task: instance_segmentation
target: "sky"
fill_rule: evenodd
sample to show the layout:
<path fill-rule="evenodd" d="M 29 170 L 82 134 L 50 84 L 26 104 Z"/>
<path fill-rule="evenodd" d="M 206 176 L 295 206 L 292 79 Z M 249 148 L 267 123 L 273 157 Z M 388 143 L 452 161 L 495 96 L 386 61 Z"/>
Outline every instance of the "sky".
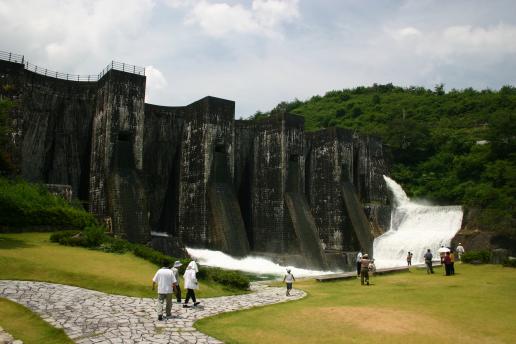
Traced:
<path fill-rule="evenodd" d="M 502 85 L 516 85 L 516 0 L 404 0 L 253 0 L 239 1 L 225 0 L 0 0 L 0 51 L 22 54 L 30 63 L 59 72 L 78 74 L 97 74 L 112 60 L 146 67 L 147 83 L 146 102 L 160 105 L 183 106 L 209 95 L 236 101 L 236 118 L 245 118 L 259 111 L 268 111 L 281 101 L 302 100 L 333 90 L 388 83 L 404 87 L 419 86 L 430 88 L 442 83 L 447 90 L 454 88 L 499 89 Z"/>

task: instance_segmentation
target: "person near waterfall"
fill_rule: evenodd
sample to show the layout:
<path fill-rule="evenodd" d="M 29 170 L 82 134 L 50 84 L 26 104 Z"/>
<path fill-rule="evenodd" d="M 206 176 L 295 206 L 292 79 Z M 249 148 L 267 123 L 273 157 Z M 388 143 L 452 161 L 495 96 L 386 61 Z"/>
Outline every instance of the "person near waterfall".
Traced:
<path fill-rule="evenodd" d="M 187 291 L 185 300 L 183 308 L 189 308 L 188 303 L 191 297 L 194 306 L 197 306 L 201 303 L 196 300 L 195 292 L 194 290 L 199 288 L 198 283 L 196 276 L 198 269 L 197 265 L 195 261 L 191 261 L 188 265 L 185 271 L 184 276 L 184 287 Z"/>
<path fill-rule="evenodd" d="M 461 261 L 462 259 L 462 255 L 464 254 L 465 250 L 461 243 L 459 242 L 458 246 L 456 247 L 456 251 L 458 255 L 458 260 Z"/>
<path fill-rule="evenodd" d="M 433 274 L 434 272 L 432 264 L 432 260 L 433 256 L 430 249 L 427 249 L 427 251 L 424 256 L 425 263 L 427 268 L 427 274 Z"/>
<path fill-rule="evenodd" d="M 287 273 L 284 277 L 283 282 L 286 283 L 286 288 L 287 288 L 286 292 L 286 296 L 290 296 L 290 292 L 292 288 L 292 285 L 295 280 L 295 279 L 290 269 L 286 269 Z"/>
<path fill-rule="evenodd" d="M 356 259 L 356 264 L 357 278 L 360 278 L 361 274 L 361 267 L 362 253 L 360 250 L 357 254 Z"/>
<path fill-rule="evenodd" d="M 454 275 L 455 273 L 454 267 L 455 257 L 454 253 L 452 249 L 450 249 L 450 275 Z"/>
<path fill-rule="evenodd" d="M 411 263 L 413 254 L 409 251 L 407 255 L 407 265 L 410 266 L 411 266 Z"/>
<path fill-rule="evenodd" d="M 442 259 L 444 264 L 445 270 L 445 274 L 446 276 L 450 276 L 451 274 L 451 261 L 450 252 L 446 252 L 444 258 Z"/>
<path fill-rule="evenodd" d="M 368 255 L 366 252 L 361 258 L 361 268 L 360 272 L 361 280 L 361 285 L 367 284 L 368 286 L 369 284 L 369 268 L 370 260 L 368 259 Z"/>
<path fill-rule="evenodd" d="M 368 267 L 369 281 L 371 281 L 371 277 L 376 275 L 376 269 L 375 260 L 373 259 L 371 259 L 369 264 Z"/>

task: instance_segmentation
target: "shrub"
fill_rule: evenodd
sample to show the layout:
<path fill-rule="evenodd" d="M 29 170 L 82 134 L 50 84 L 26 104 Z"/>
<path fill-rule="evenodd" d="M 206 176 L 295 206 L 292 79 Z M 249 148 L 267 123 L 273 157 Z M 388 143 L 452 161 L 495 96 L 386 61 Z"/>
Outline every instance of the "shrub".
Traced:
<path fill-rule="evenodd" d="M 471 252 L 467 252 L 462 255 L 462 261 L 466 263 L 478 264 L 483 263 L 483 264 L 488 263 L 489 263 L 490 259 L 490 253 L 487 251 L 469 251 Z"/>
<path fill-rule="evenodd" d="M 82 232 L 76 230 L 68 230 L 64 231 L 61 231 L 52 233 L 50 237 L 50 241 L 53 242 L 57 243 L 61 243 L 62 240 L 67 239 L 73 236 L 77 235 Z"/>
<path fill-rule="evenodd" d="M 46 188 L 40 185 L 34 184 L 30 184 L 21 180 L 9 180 L 5 178 L 0 178 L 0 224 L 11 227 L 48 226 L 53 226 L 70 227 L 80 229 L 95 224 L 95 220 L 94 216 L 82 209 L 73 206 L 60 197 L 50 194 Z"/>
<path fill-rule="evenodd" d="M 250 281 L 248 277 L 239 272 L 227 270 L 216 268 L 208 268 L 207 271 L 208 278 L 223 285 L 227 286 L 231 288 L 245 290 L 249 288 Z"/>
<path fill-rule="evenodd" d="M 513 259 L 508 258 L 508 259 L 504 261 L 503 266 L 508 267 L 516 268 L 516 259 L 513 258 Z"/>
<path fill-rule="evenodd" d="M 94 247 L 98 247 L 107 240 L 107 236 L 105 233 L 105 228 L 103 227 L 92 225 L 93 226 L 88 226 L 84 229 L 82 233 L 84 237 L 84 242 L 87 248 L 88 247 L 92 248 Z"/>
<path fill-rule="evenodd" d="M 171 267 L 176 260 L 180 260 L 183 265 L 179 268 L 180 274 L 184 273 L 186 267 L 192 259 L 179 259 L 164 254 L 150 247 L 140 244 L 134 244 L 122 239 L 117 238 L 113 238 L 107 235 L 103 227 L 95 226 L 88 226 L 82 231 L 71 230 L 55 232 L 51 235 L 50 240 L 63 245 L 72 246 L 80 246 L 95 249 L 99 249 L 108 252 L 118 253 L 131 252 L 135 255 L 152 263 L 161 267 L 164 261 Z M 211 280 L 232 289 L 247 290 L 250 282 L 249 278 L 240 272 L 200 266 L 196 277 L 200 280 Z"/>

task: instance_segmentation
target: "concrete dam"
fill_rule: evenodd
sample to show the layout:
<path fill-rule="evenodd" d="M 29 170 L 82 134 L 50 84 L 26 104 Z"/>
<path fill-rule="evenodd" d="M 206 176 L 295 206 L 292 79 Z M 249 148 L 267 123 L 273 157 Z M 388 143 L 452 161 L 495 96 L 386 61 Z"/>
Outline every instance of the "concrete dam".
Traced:
<path fill-rule="evenodd" d="M 303 117 L 287 113 L 277 113 L 261 120 L 235 120 L 235 102 L 209 96 L 185 106 L 160 106 L 145 103 L 146 80 L 144 68 L 113 62 L 98 75 L 81 76 L 49 71 L 31 64 L 21 55 L 0 52 L 0 91 L 2 96 L 14 100 L 17 105 L 10 111 L 8 152 L 20 175 L 30 181 L 71 186 L 74 197 L 80 199 L 100 221 L 110 221 L 114 235 L 148 245 L 175 256 L 184 246 L 219 250 L 233 256 L 242 257 L 250 254 L 270 257 L 279 262 L 315 269 L 342 268 L 352 263 L 351 258 L 360 248 L 372 253 L 373 239 L 389 228 L 391 208 L 386 184 L 382 176 L 388 174 L 383 145 L 378 138 L 359 135 L 350 130 L 332 128 L 305 133 Z"/>

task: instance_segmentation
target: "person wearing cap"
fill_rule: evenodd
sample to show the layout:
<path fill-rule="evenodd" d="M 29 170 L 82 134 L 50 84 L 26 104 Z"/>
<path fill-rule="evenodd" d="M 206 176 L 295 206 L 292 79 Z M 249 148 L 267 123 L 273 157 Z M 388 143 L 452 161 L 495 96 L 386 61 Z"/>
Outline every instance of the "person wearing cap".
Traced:
<path fill-rule="evenodd" d="M 367 253 L 366 253 L 362 255 L 361 264 L 360 274 L 361 278 L 361 285 L 367 284 L 368 286 L 369 284 L 369 267 L 370 261 Z"/>
<path fill-rule="evenodd" d="M 161 268 L 157 271 L 152 280 L 152 290 L 156 290 L 155 289 L 157 283 L 158 300 L 156 308 L 158 316 L 158 320 L 163 320 L 163 303 L 166 302 L 166 316 L 171 318 L 172 297 L 172 293 L 177 283 L 168 261 L 164 261 Z"/>
<path fill-rule="evenodd" d="M 361 275 L 361 267 L 362 253 L 360 250 L 357 254 L 355 261 L 356 261 L 356 265 L 357 277 L 358 279 Z"/>
<path fill-rule="evenodd" d="M 458 260 L 461 261 L 461 258 L 465 251 L 464 248 L 461 243 L 459 243 L 456 249 L 456 251 L 458 255 Z"/>
<path fill-rule="evenodd" d="M 181 303 L 181 290 L 179 280 L 179 267 L 183 266 L 181 265 L 183 264 L 179 261 L 175 261 L 173 266 L 172 269 L 171 269 L 177 282 L 177 284 L 175 290 L 175 294 L 177 303 Z"/>
<path fill-rule="evenodd" d="M 196 276 L 198 269 L 197 265 L 195 261 L 191 261 L 188 265 L 183 276 L 184 278 L 184 286 L 187 291 L 185 300 L 183 308 L 189 308 L 188 303 L 191 297 L 194 306 L 197 306 L 201 303 L 196 300 L 195 292 L 194 290 L 199 288 L 198 283 Z"/>
<path fill-rule="evenodd" d="M 283 282 L 286 283 L 286 289 L 287 287 L 286 296 L 290 296 L 290 292 L 292 288 L 292 284 L 295 280 L 295 279 L 290 269 L 286 269 L 287 273 L 284 277 Z"/>

